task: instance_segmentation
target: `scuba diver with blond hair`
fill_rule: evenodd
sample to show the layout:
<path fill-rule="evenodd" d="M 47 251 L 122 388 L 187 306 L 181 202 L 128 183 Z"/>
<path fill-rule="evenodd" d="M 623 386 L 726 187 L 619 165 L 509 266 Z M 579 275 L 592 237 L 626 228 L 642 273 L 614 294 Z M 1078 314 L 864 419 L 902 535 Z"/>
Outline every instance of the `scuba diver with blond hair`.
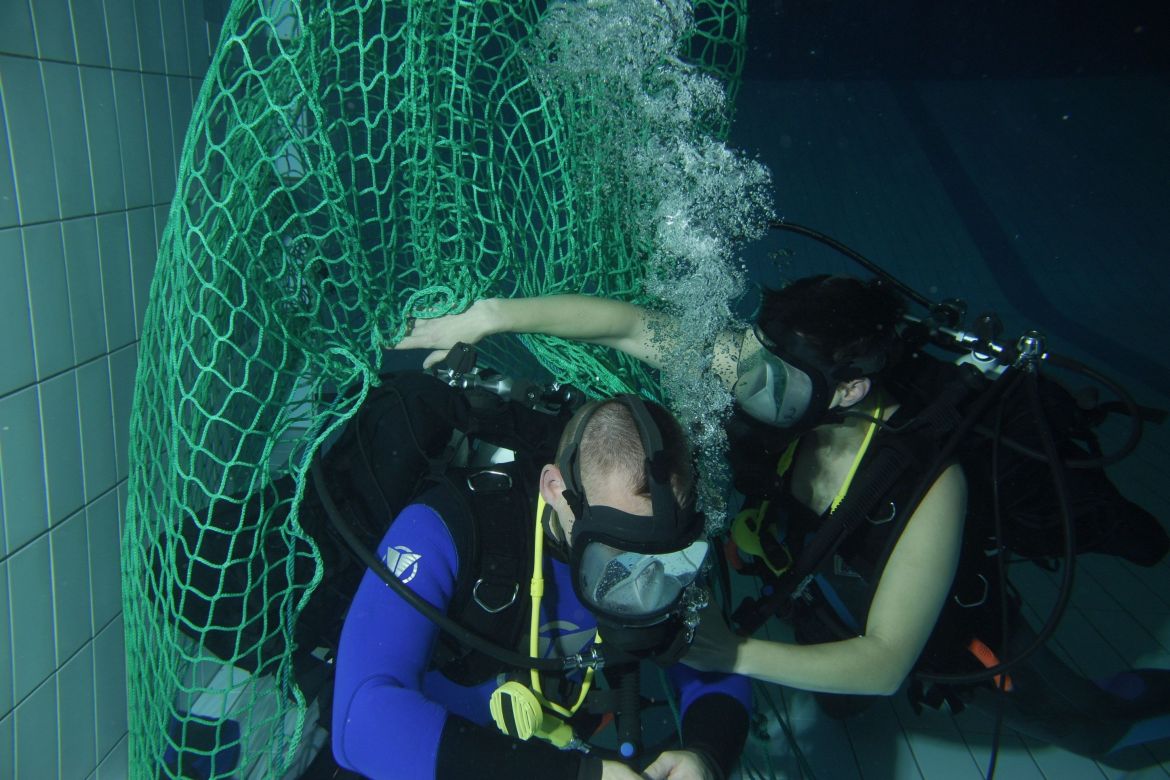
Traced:
<path fill-rule="evenodd" d="M 576 778 L 580 780 L 721 780 L 733 770 L 746 739 L 751 688 L 744 677 L 702 673 L 680 664 L 707 596 L 702 577 L 709 546 L 693 500 L 693 466 L 684 434 L 670 413 L 655 403 L 628 395 L 584 404 L 568 419 L 552 462 L 541 463 L 544 453 L 517 451 L 517 460 L 454 470 L 410 501 L 378 543 L 376 555 L 391 572 L 371 564 L 348 610 L 337 655 L 331 743 L 337 764 L 372 778 Z M 639 664 L 649 660 L 665 668 L 678 700 L 679 724 L 672 746 L 641 746 Z M 477 630 L 480 638 L 468 643 L 450 641 L 434 620 L 411 602 L 415 596 Z M 527 674 L 482 653 L 484 635 L 503 648 L 525 645 L 533 667 Z M 612 712 L 619 745 L 608 752 L 589 741 Z M 432 378 L 424 392 L 430 400 L 459 392 Z M 409 599 L 389 591 L 401 591 L 397 579 L 415 595 Z M 496 429 L 504 422 L 489 414 Z"/>

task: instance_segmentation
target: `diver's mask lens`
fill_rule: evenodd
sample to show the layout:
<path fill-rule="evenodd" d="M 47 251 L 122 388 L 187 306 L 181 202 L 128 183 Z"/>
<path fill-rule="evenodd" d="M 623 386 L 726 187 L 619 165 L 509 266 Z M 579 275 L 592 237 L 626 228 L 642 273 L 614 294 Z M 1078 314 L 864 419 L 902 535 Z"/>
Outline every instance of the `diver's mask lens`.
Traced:
<path fill-rule="evenodd" d="M 708 542 L 701 539 L 678 551 L 648 554 L 622 550 L 600 541 L 590 542 L 582 552 L 577 573 L 579 591 L 590 609 L 621 623 L 646 625 L 665 619 L 677 606 L 685 590 L 700 574 L 709 550 Z"/>
<path fill-rule="evenodd" d="M 761 342 L 760 346 L 739 362 L 738 377 L 733 389 L 734 398 L 743 411 L 754 418 L 777 427 L 792 427 L 802 419 L 808 410 L 814 394 L 813 382 L 809 375 L 771 352 Z"/>

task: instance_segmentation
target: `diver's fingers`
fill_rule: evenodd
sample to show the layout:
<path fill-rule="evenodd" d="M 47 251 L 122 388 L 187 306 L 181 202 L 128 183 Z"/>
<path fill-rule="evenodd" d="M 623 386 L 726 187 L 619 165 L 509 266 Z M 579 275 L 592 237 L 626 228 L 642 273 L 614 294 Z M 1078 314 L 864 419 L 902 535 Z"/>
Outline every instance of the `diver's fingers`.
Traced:
<path fill-rule="evenodd" d="M 415 335 L 406 335 L 392 346 L 394 350 L 409 350 L 432 349 L 436 346 L 433 340 Z"/>
<path fill-rule="evenodd" d="M 427 344 L 418 344 L 419 339 L 414 332 L 417 321 L 414 317 L 406 319 L 404 331 L 402 337 L 392 348 L 395 350 L 406 350 L 411 349 L 424 348 Z"/>
<path fill-rule="evenodd" d="M 451 341 L 447 341 L 442 331 L 436 328 L 435 324 L 438 320 L 429 320 L 409 318 L 406 323 L 405 331 L 401 339 L 392 348 L 396 350 L 433 349 Z"/>
<path fill-rule="evenodd" d="M 430 368 L 444 359 L 448 353 L 448 350 L 437 350 L 432 352 L 424 359 L 423 366 L 424 370 Z"/>

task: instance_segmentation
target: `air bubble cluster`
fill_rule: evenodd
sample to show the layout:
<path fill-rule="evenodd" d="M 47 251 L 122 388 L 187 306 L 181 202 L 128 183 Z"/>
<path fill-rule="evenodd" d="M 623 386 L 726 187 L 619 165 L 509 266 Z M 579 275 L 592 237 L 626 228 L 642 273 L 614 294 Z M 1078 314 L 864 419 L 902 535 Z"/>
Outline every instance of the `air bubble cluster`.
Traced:
<path fill-rule="evenodd" d="M 534 31 L 525 53 L 534 82 L 543 93 L 563 102 L 569 112 L 579 105 L 590 105 L 587 117 L 604 153 L 587 159 L 591 176 L 625 183 L 622 207 L 632 229 L 628 250 L 645 265 L 641 299 L 670 317 L 655 335 L 665 358 L 660 377 L 663 393 L 692 436 L 700 458 L 699 502 L 716 531 L 723 520 L 724 498 L 729 477 L 723 421 L 732 399 L 711 371 L 712 347 L 720 331 L 744 326 L 732 315 L 732 304 L 745 290 L 744 272 L 735 258 L 736 246 L 761 236 L 772 213 L 771 175 L 764 165 L 731 148 L 712 131 L 729 110 L 724 84 L 682 57 L 693 21 L 691 3 L 675 0 L 629 0 L 625 2 L 554 2 Z"/>

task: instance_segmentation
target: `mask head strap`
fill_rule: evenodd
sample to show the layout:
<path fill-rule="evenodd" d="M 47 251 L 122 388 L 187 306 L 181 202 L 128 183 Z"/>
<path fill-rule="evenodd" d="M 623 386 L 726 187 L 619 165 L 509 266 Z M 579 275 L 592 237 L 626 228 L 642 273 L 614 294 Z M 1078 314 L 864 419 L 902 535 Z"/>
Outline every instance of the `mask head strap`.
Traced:
<path fill-rule="evenodd" d="M 668 547 L 681 537 L 692 541 L 702 530 L 702 518 L 689 508 L 694 502 L 688 499 L 686 509 L 676 500 L 671 481 L 670 467 L 671 459 L 664 447 L 662 433 L 644 402 L 635 395 L 626 394 L 613 397 L 612 401 L 625 406 L 634 420 L 644 452 L 644 471 L 651 499 L 652 517 L 633 516 L 608 507 L 591 508 L 583 487 L 580 468 L 580 445 L 587 423 L 605 401 L 595 401 L 584 407 L 571 424 L 567 440 L 557 461 L 565 486 L 563 495 L 574 515 L 576 529 L 598 531 L 602 535 L 621 540 L 626 548 L 632 550 L 659 551 L 665 539 Z"/>
<path fill-rule="evenodd" d="M 583 406 L 570 422 L 565 434 L 566 439 L 557 459 L 556 464 L 561 473 L 564 486 L 563 497 L 576 518 L 581 518 L 584 505 L 584 494 L 581 484 L 579 449 L 587 423 L 602 402 L 592 401 Z"/>

